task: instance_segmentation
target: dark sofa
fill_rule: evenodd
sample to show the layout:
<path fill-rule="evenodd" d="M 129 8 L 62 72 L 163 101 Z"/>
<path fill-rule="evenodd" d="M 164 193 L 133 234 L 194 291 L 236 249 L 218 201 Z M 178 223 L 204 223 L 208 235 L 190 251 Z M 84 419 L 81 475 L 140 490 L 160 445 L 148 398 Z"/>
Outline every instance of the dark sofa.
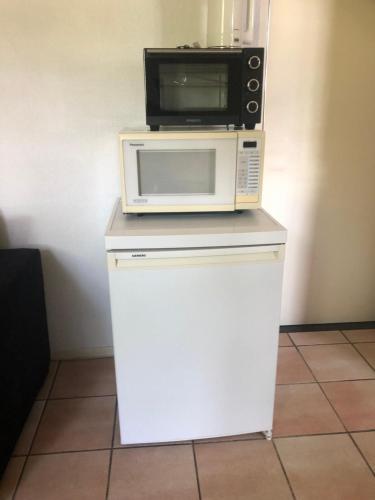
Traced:
<path fill-rule="evenodd" d="M 49 366 L 50 354 L 46 316 L 41 259 L 39 250 L 29 249 L 13 249 L 11 250 L 0 250 L 0 392 L 1 396 L 0 415 L 0 478 L 10 457 L 29 412 L 48 371 Z"/>

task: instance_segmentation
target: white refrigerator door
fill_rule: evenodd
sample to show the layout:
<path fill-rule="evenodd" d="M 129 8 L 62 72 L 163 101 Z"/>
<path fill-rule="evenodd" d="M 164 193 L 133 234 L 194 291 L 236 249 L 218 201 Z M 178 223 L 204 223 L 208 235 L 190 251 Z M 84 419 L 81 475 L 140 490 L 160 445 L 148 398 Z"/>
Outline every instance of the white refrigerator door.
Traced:
<path fill-rule="evenodd" d="M 283 245 L 190 250 L 114 252 L 108 253 L 108 260 L 121 440 L 122 444 L 184 440 L 272 430 L 283 258 Z"/>

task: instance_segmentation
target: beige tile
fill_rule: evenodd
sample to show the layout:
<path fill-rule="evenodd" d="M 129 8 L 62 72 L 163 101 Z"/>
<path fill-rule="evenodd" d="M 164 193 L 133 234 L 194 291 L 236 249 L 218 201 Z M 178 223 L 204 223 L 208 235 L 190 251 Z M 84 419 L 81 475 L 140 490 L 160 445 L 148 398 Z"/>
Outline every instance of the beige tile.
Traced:
<path fill-rule="evenodd" d="M 311 434 L 340 432 L 345 430 L 320 388 L 317 384 L 299 384 L 297 385 L 285 385 L 277 386 L 276 391 L 273 431 L 274 436 L 291 436 Z"/>
<path fill-rule="evenodd" d="M 324 391 L 339 415 L 346 428 L 350 431 L 357 431 L 374 429 L 375 425 L 375 380 L 362 380 L 360 381 L 334 382 L 321 384 Z"/>
<path fill-rule="evenodd" d="M 339 435 L 317 436 L 278 439 L 274 440 L 294 492 L 297 499 L 310 500 L 324 499 L 335 500 L 373 500 L 375 496 L 375 483 L 371 472 L 348 435 L 343 434 Z"/>
<path fill-rule="evenodd" d="M 292 498 L 288 485 L 272 443 L 264 440 L 246 441 L 205 444 L 200 444 L 195 446 L 198 471 L 202 500 L 245 500 L 249 499 L 256 500 L 280 500 Z"/>
<path fill-rule="evenodd" d="M 375 373 L 356 351 L 352 345 L 348 344 L 342 344 L 340 345 L 321 345 L 300 347 L 299 349 L 318 381 L 331 381 L 361 379 L 367 379 L 375 377 Z"/>
<path fill-rule="evenodd" d="M 282 347 L 286 347 L 293 346 L 293 344 L 287 333 L 280 333 L 279 336 L 279 346 Z"/>
<path fill-rule="evenodd" d="M 283 384 L 300 383 L 313 382 L 314 378 L 303 359 L 300 355 L 295 347 L 279 347 L 277 371 L 277 384 Z"/>
<path fill-rule="evenodd" d="M 304 345 L 327 344 L 344 343 L 348 343 L 348 340 L 338 331 L 316 331 L 312 332 L 305 332 L 291 333 L 289 334 L 293 340 L 296 345 Z"/>
<path fill-rule="evenodd" d="M 38 394 L 36 398 L 38 400 L 43 400 L 47 399 L 54 377 L 55 376 L 58 365 L 58 361 L 51 361 L 50 363 L 49 370 L 43 385 Z"/>
<path fill-rule="evenodd" d="M 193 451 L 191 445 L 178 445 L 176 446 L 168 446 L 144 448 L 118 449 L 113 451 L 110 480 L 109 495 L 109 500 L 198 500 L 199 496 L 195 471 Z"/>
<path fill-rule="evenodd" d="M 115 397 L 96 397 L 76 399 L 48 400 L 32 449 L 32 453 L 43 453 L 80 450 L 102 449 L 111 447 L 114 421 Z"/>
<path fill-rule="evenodd" d="M 26 457 L 12 457 L 9 461 L 7 466 L 0 480 L 0 500 L 12 500 L 14 492 L 16 488 Z"/>
<path fill-rule="evenodd" d="M 359 330 L 346 330 L 343 332 L 346 337 L 353 343 L 358 342 L 375 342 L 375 329 L 363 329 Z"/>
<path fill-rule="evenodd" d="M 45 405 L 45 401 L 36 401 L 33 406 L 23 428 L 22 432 L 13 451 L 13 455 L 26 455 L 29 453 L 32 441 L 34 436 L 42 413 Z"/>
<path fill-rule="evenodd" d="M 373 368 L 375 368 L 375 342 L 371 343 L 362 343 L 354 344 L 355 347 L 362 355 Z"/>
<path fill-rule="evenodd" d="M 62 398 L 77 397 L 114 395 L 116 392 L 114 363 L 113 358 L 103 358 L 99 359 L 66 361 L 62 361 L 53 387 L 51 393 L 51 398 Z"/>
<path fill-rule="evenodd" d="M 375 431 L 370 431 L 368 432 L 362 432 L 352 433 L 351 435 L 362 452 L 371 467 L 375 473 Z"/>
<path fill-rule="evenodd" d="M 109 462 L 109 451 L 93 451 L 72 453 L 30 456 L 26 465 L 15 499 L 21 500 L 104 500 L 106 492 Z"/>

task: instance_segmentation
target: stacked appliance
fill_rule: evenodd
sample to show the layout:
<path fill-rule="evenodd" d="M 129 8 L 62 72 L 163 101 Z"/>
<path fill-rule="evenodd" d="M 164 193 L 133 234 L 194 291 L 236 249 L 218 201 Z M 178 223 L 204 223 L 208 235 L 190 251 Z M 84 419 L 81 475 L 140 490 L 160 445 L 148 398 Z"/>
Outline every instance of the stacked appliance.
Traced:
<path fill-rule="evenodd" d="M 125 444 L 187 440 L 263 431 L 270 439 L 272 429 L 282 276 L 286 230 L 260 207 L 263 172 L 264 132 L 255 128 L 261 121 L 264 66 L 264 49 L 258 47 L 144 49 L 146 122 L 152 130 L 122 132 L 120 136 L 121 176 L 121 199 L 116 204 L 107 228 L 106 239 L 121 441 Z"/>

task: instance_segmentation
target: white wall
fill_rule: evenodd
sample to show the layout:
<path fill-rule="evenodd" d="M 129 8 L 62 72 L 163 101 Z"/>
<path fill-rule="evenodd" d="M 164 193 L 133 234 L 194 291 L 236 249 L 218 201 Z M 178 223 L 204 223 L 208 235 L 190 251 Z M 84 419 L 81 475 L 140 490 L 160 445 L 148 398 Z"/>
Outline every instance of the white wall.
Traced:
<path fill-rule="evenodd" d="M 267 135 L 264 204 L 289 230 L 284 285 L 282 317 L 282 324 L 364 321 L 375 320 L 375 98 L 375 2 L 371 0 L 273 0 L 271 11 L 267 97 L 265 124 Z"/>
<path fill-rule="evenodd" d="M 142 48 L 148 46 L 170 46 L 205 39 L 205 2 L 200 0 L 77 0 L 66 4 L 44 0 L 2 0 L 0 17 L 0 235 L 5 245 L 42 247 L 51 344 L 54 352 L 88 351 L 111 345 L 109 304 L 103 234 L 115 198 L 119 195 L 117 133 L 121 128 L 144 123 Z M 374 319 L 375 296 L 373 282 L 375 256 L 374 227 L 374 174 L 375 142 L 372 137 L 374 126 L 374 43 L 375 3 L 370 0 L 274 0 L 272 12 L 267 100 L 265 122 L 268 135 L 264 197 L 265 206 L 289 228 L 282 320 L 284 324 L 329 321 L 357 321 Z"/>
<path fill-rule="evenodd" d="M 58 2 L 46 0 L 2 0 L 0 14 L 0 217 L 2 221 L 1 237 L 5 245 L 42 247 L 49 326 L 52 350 L 60 355 L 79 350 L 91 350 L 112 344 L 104 242 L 104 230 L 114 202 L 119 193 L 117 134 L 122 128 L 144 123 L 144 105 L 142 48 L 149 46 L 171 46 L 205 39 L 205 5 L 199 0 L 121 0 Z"/>

